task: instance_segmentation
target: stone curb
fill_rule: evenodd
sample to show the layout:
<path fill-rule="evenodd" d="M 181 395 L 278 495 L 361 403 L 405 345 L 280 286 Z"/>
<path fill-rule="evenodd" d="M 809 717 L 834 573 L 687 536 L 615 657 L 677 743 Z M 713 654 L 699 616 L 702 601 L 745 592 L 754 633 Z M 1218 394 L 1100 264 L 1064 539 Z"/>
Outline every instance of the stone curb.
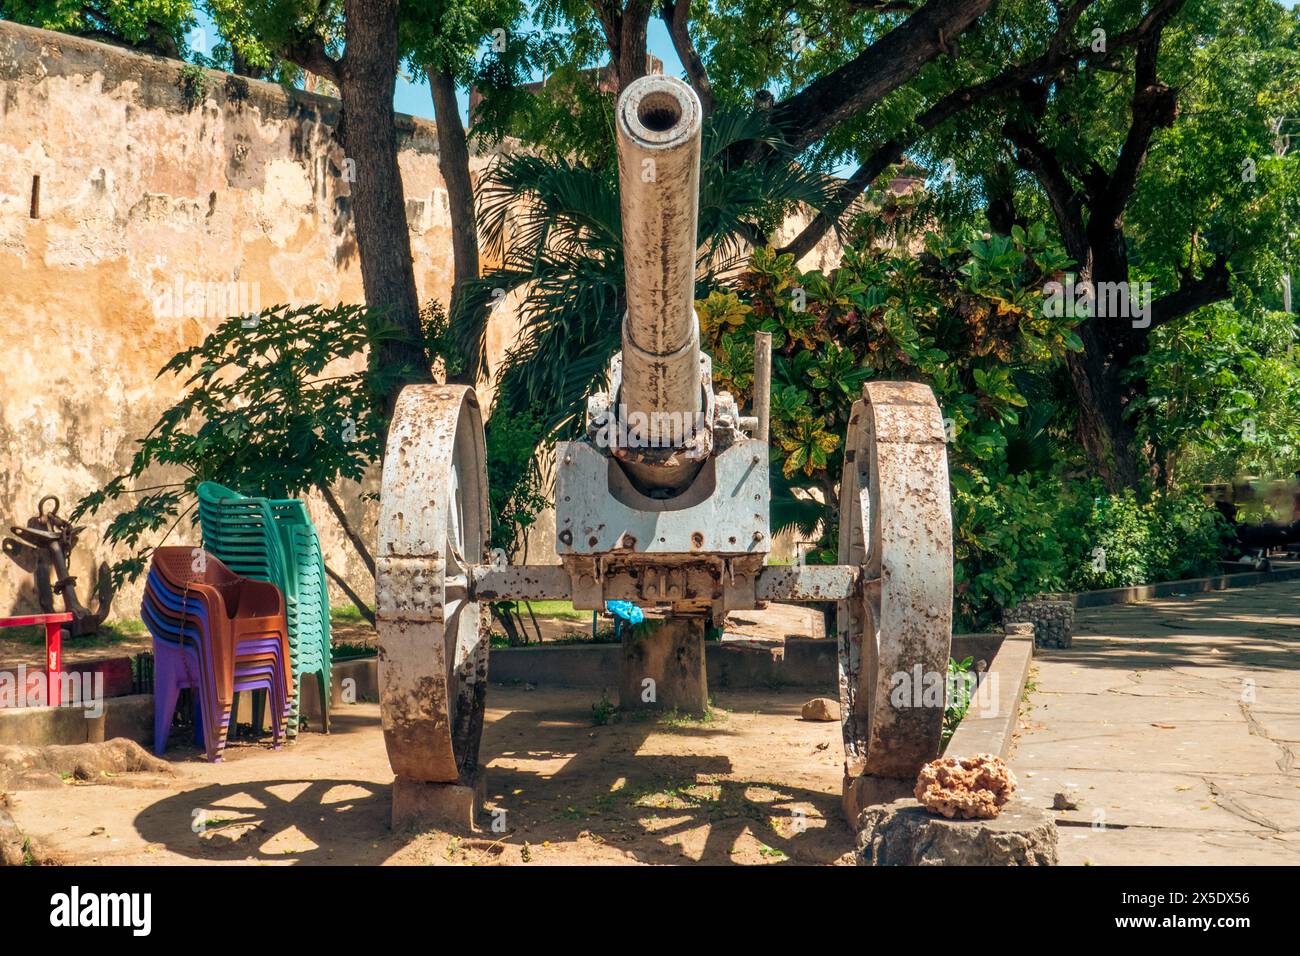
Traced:
<path fill-rule="evenodd" d="M 1069 601 L 1078 609 L 1139 603 L 1154 599 L 1232 589 L 1300 579 L 1300 566 L 1265 572 L 1243 572 L 1128 587 L 1073 593 L 1046 594 L 1038 596 L 1038 600 Z"/>
<path fill-rule="evenodd" d="M 979 709 L 982 698 L 978 693 L 970 709 L 947 744 L 945 755 L 963 757 L 986 753 L 1005 758 L 1009 751 L 1019 715 L 1019 707 L 1033 660 L 1034 642 L 1032 638 L 1007 637 L 1001 644 L 981 682 L 997 694 L 986 716 Z"/>

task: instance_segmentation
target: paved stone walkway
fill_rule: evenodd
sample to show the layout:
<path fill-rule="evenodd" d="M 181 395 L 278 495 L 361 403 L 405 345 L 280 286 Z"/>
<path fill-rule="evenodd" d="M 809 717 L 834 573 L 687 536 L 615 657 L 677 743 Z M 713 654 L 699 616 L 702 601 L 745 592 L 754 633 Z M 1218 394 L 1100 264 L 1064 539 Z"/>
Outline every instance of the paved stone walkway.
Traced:
<path fill-rule="evenodd" d="M 1078 794 L 1078 810 L 1057 812 L 1062 863 L 1079 865 L 1300 864 L 1300 581 L 1078 612 L 1073 648 L 1039 651 L 1012 763 L 1024 796 L 1037 805 L 1050 806 L 1055 792 L 1070 789 Z"/>

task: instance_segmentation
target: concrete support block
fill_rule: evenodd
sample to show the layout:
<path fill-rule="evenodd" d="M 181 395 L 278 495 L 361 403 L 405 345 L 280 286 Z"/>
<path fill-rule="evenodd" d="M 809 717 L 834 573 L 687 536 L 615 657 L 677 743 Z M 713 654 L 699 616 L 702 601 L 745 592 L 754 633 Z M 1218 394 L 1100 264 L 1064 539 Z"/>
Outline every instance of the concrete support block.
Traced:
<path fill-rule="evenodd" d="M 619 704 L 623 710 L 655 709 L 702 714 L 708 710 L 708 693 L 705 662 L 704 621 L 699 617 L 679 616 L 647 621 L 642 627 L 624 629 L 622 648 L 623 653 L 619 687 Z"/>
<path fill-rule="evenodd" d="M 29 745 L 85 743 L 88 739 L 86 713 L 82 708 L 62 707 L 0 708 L 0 745 L 24 744 Z"/>
<path fill-rule="evenodd" d="M 876 866 L 911 865 L 1012 866 L 1054 865 L 1058 862 L 1056 826 L 1049 813 L 1013 798 L 996 818 L 969 820 L 949 819 L 929 813 L 912 798 L 867 808 L 858 819 L 857 855 L 859 865 Z"/>
<path fill-rule="evenodd" d="M 142 694 L 112 699 L 105 703 L 105 739 L 124 737 L 138 742 L 147 748 L 153 745 L 154 694 Z"/>
<path fill-rule="evenodd" d="M 844 776 L 842 784 L 842 808 L 846 819 L 851 826 L 855 824 L 863 810 L 874 805 L 885 804 L 911 796 L 915 786 L 915 779 L 897 779 L 864 775 L 856 777 Z"/>
<path fill-rule="evenodd" d="M 433 829 L 455 832 L 472 832 L 477 830 L 476 821 L 482 809 L 486 791 L 486 770 L 480 766 L 470 781 L 459 783 L 431 783 L 398 777 L 393 781 L 391 826 L 395 830 L 406 828 Z"/>

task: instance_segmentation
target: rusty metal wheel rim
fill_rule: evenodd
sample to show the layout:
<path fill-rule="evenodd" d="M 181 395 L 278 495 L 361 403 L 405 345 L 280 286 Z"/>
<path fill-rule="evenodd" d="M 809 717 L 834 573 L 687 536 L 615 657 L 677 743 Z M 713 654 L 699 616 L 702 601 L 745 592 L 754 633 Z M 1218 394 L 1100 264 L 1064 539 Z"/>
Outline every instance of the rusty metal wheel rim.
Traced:
<path fill-rule="evenodd" d="M 922 681 L 945 680 L 951 641 L 952 558 L 950 505 L 942 420 L 931 390 L 915 383 L 872 382 L 864 386 L 863 399 L 854 404 L 847 436 L 840 494 L 840 563 L 860 567 L 862 586 L 856 595 L 839 603 L 838 623 L 841 705 L 847 776 L 909 777 L 938 752 L 942 735 L 943 701 L 926 703 L 923 686 L 917 691 L 920 702 L 911 695 L 919 666 Z"/>
<path fill-rule="evenodd" d="M 401 391 L 389 433 L 382 480 L 377 587 L 381 713 L 390 763 L 398 776 L 427 782 L 451 782 L 468 777 L 475 770 L 482 727 L 488 662 L 488 641 L 480 626 L 480 606 L 470 599 L 471 566 L 483 562 L 488 536 L 486 462 L 481 415 L 472 389 L 461 386 L 412 385 Z"/>

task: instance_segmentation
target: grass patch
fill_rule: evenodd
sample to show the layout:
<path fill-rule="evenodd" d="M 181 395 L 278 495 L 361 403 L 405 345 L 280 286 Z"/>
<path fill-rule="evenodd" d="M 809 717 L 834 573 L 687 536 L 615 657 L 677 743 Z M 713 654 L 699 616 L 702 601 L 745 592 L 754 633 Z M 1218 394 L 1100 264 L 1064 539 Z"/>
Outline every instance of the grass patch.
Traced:
<path fill-rule="evenodd" d="M 675 727 L 708 726 L 717 722 L 725 717 L 725 712 L 715 709 L 711 700 L 708 707 L 703 714 L 697 714 L 679 711 L 675 708 L 662 712 L 659 716 L 657 722 L 660 726 Z"/>
<path fill-rule="evenodd" d="M 702 715 L 681 711 L 675 708 L 664 710 L 641 708 L 630 710 L 623 710 L 603 692 L 601 700 L 592 704 L 593 722 L 594 726 L 602 726 L 626 720 L 633 723 L 653 722 L 661 727 L 676 728 L 710 726 L 726 718 L 726 712 L 715 707 L 711 699 L 708 708 Z"/>
<path fill-rule="evenodd" d="M 609 699 L 607 694 L 602 691 L 602 697 L 600 701 L 592 704 L 593 718 L 594 725 L 599 726 L 607 725 L 615 717 L 617 710 L 617 705 Z"/>
<path fill-rule="evenodd" d="M 345 605 L 332 606 L 330 610 L 330 620 L 332 625 L 350 625 L 369 624 L 354 605 L 349 604 Z"/>
<path fill-rule="evenodd" d="M 350 642 L 331 643 L 331 658 L 336 661 L 340 660 L 373 657 L 377 655 L 377 646 L 369 644 L 361 644 Z"/>
<path fill-rule="evenodd" d="M 531 608 L 533 614 L 539 618 L 547 618 L 589 623 L 592 618 L 592 612 L 588 610 L 581 610 L 575 609 L 570 601 L 566 600 L 536 600 L 538 601 L 516 602 L 526 607 L 520 609 L 526 614 L 526 608 Z"/>

